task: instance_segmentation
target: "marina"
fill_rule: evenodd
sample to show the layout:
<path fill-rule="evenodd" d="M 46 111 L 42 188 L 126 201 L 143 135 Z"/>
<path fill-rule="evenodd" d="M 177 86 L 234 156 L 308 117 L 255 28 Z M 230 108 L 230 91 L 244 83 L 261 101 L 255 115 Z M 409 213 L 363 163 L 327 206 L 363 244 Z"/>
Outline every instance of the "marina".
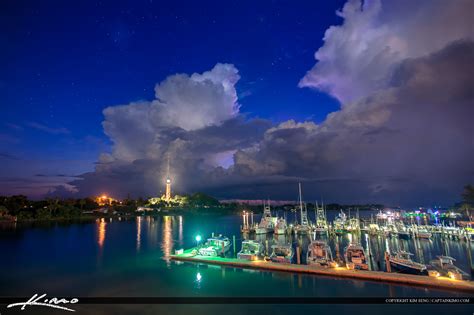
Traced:
<path fill-rule="evenodd" d="M 196 248 L 176 250 L 174 255 L 167 257 L 172 260 L 264 270 L 301 273 L 412 285 L 459 291 L 474 292 L 474 285 L 469 274 L 455 265 L 456 259 L 449 256 L 449 249 L 446 245 L 448 240 L 465 243 L 468 247 L 468 254 L 471 274 L 473 270 L 471 245 L 472 237 L 470 227 L 457 227 L 455 221 L 444 220 L 438 221 L 437 215 L 415 212 L 416 219 L 404 211 L 379 210 L 374 221 L 372 212 L 369 219 L 361 217 L 358 208 L 354 217 L 340 210 L 331 223 L 323 203 L 314 205 L 314 222 L 308 214 L 307 204 L 303 202 L 301 184 L 298 187 L 299 198 L 295 208 L 290 210 L 296 215 L 293 223 L 288 223 L 286 212 L 280 217 L 277 209 L 273 215 L 269 201 L 263 205 L 263 212 L 259 224 L 254 224 L 254 215 L 252 211 L 244 211 L 242 215 L 243 224 L 240 228 L 242 244 L 240 252 L 236 255 L 236 237 L 233 236 L 233 253 L 229 251 L 230 243 L 218 243 L 212 250 L 207 247 L 216 239 L 230 239 L 221 235 L 215 237 L 213 233 L 204 246 L 207 250 L 204 256 L 198 241 Z M 421 248 L 425 242 L 431 243 L 435 239 L 444 246 L 438 254 L 426 263 Z M 410 244 L 414 244 L 419 257 L 422 261 L 413 260 L 414 255 L 410 251 Z M 348 238 L 348 243 L 341 242 L 344 238 Z M 334 257 L 330 243 L 334 246 Z M 370 243 L 376 243 L 375 249 Z"/>
<path fill-rule="evenodd" d="M 275 263 L 261 260 L 259 261 L 251 261 L 239 259 L 216 257 L 195 256 L 188 252 L 184 252 L 180 254 L 169 256 L 172 260 L 196 263 L 217 265 L 231 267 L 284 272 L 312 274 L 316 275 L 374 281 L 381 282 L 390 282 L 404 285 L 428 287 L 439 289 L 466 292 L 474 294 L 474 283 L 471 281 L 463 281 L 451 279 L 447 277 L 433 277 L 409 275 L 396 273 L 390 273 L 373 271 L 351 270 L 341 267 L 329 268 L 305 265 Z"/>

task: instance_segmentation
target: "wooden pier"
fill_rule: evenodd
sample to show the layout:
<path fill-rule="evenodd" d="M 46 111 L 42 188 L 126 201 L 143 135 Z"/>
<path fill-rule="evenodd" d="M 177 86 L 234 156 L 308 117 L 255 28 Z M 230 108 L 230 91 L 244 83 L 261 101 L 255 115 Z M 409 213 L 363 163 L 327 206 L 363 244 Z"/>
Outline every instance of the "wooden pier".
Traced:
<path fill-rule="evenodd" d="M 330 268 L 293 264 L 282 264 L 265 261 L 250 261 L 231 258 L 212 257 L 193 255 L 188 251 L 180 254 L 170 256 L 171 260 L 217 265 L 240 268 L 273 271 L 310 274 L 334 277 L 356 279 L 368 281 L 373 281 L 398 284 L 402 285 L 417 286 L 445 290 L 466 292 L 474 294 L 474 281 L 455 280 L 445 277 L 436 277 L 422 276 L 376 271 L 349 270 L 344 267 Z"/>

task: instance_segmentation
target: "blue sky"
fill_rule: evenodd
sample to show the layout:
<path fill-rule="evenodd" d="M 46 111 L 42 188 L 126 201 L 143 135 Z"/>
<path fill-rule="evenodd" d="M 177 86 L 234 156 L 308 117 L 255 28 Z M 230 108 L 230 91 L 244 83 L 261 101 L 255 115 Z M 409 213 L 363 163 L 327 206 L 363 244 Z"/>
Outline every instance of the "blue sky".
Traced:
<path fill-rule="evenodd" d="M 198 1 L 164 3 L 159 1 L 113 2 L 79 2 L 72 6 L 62 1 L 24 2 L 3 3 L 1 26 L 3 70 L 0 75 L 0 100 L 3 117 L 0 132 L 11 142 L 5 141 L 2 150 L 23 157 L 78 159 L 85 160 L 78 167 L 78 172 L 91 168 L 99 153 L 110 143 L 102 131 L 103 109 L 111 105 L 126 104 L 131 101 L 152 99 L 154 85 L 170 74 L 200 72 L 207 70 L 217 62 L 232 63 L 240 70 L 241 79 L 237 86 L 241 111 L 253 117 L 263 117 L 278 122 L 289 118 L 323 120 L 328 112 L 336 110 L 339 106 L 336 100 L 324 93 L 298 88 L 297 83 L 314 62 L 314 52 L 321 44 L 326 26 L 340 22 L 334 11 L 342 7 L 344 1 L 273 2 L 257 1 Z M 32 124 L 39 124 L 51 130 L 34 128 Z"/>
<path fill-rule="evenodd" d="M 0 3 L 0 102 L 2 117 L 0 124 L 0 190 L 7 194 L 24 193 L 38 197 L 80 176 L 67 190 L 89 195 L 113 187 L 122 195 L 137 187 L 136 195 L 147 194 L 163 186 L 158 180 L 146 178 L 148 171 L 161 178 L 163 160 L 174 154 L 176 140 L 187 140 L 186 156 L 175 160 L 175 168 L 187 173 L 187 168 L 204 170 L 194 178 L 209 179 L 207 186 L 181 181 L 183 192 L 201 190 L 223 197 L 252 198 L 273 191 L 282 199 L 290 182 L 307 181 L 317 197 L 322 194 L 350 202 L 362 195 L 364 200 L 401 202 L 398 198 L 411 201 L 422 194 L 425 201 L 442 195 L 442 201 L 452 200 L 473 175 L 468 161 L 474 149 L 462 145 L 472 128 L 459 122 L 470 115 L 467 101 L 449 93 L 463 87 L 463 79 L 448 71 L 458 66 L 451 58 L 469 50 L 470 45 L 451 45 L 457 41 L 473 40 L 469 13 L 473 3 L 468 0 L 447 3 L 439 0 L 407 1 L 376 0 L 314 1 L 81 1 L 74 2 L 50 1 L 10 1 Z M 450 107 L 438 105 L 428 92 L 415 100 L 409 92 L 413 85 L 403 86 L 425 68 L 410 66 L 426 63 L 436 72 L 435 53 L 446 58 L 451 68 L 442 70 L 456 86 L 436 101 L 449 100 Z M 168 124 L 164 116 L 177 114 L 200 117 L 191 123 L 200 128 L 186 128 L 182 121 Z M 429 161 L 416 159 L 420 152 L 435 156 L 434 146 L 454 154 Z M 169 104 L 155 96 L 155 85 L 161 82 Z M 193 92 L 208 101 L 209 108 L 200 110 L 202 104 L 192 102 Z M 213 78 L 206 87 L 192 78 L 192 73 Z M 129 178 L 133 172 L 137 176 L 135 186 L 129 187 L 119 178 Z M 432 130 L 428 123 L 445 116 L 441 123 L 444 129 Z M 439 77 L 436 82 L 425 82 L 432 94 L 443 78 Z M 226 171 L 212 163 L 220 159 L 226 160 Z M 241 106 L 237 114 L 225 111 L 234 106 L 236 101 Z M 443 170 L 434 178 L 430 169 L 439 169 L 442 160 Z M 278 152 L 267 149 L 287 142 Z M 140 109 L 130 102 L 147 101 Z M 220 119 L 206 118 L 205 109 Z M 103 163 L 113 163 L 112 169 L 100 168 Z M 149 165 L 147 172 L 139 168 L 140 162 Z M 235 69 L 241 78 L 232 84 Z M 160 114 L 151 121 L 151 111 Z M 225 190 L 224 183 L 237 186 Z M 229 88 L 224 95 L 219 94 L 223 87 Z M 218 102 L 208 95 L 223 97 Z M 235 93 L 239 98 L 227 104 Z M 142 115 L 139 121 L 133 119 L 134 114 Z M 426 187 L 425 195 L 416 187 Z M 398 155 L 388 154 L 395 147 Z M 273 144 L 275 133 L 281 138 Z M 348 193 L 337 194 L 340 187 Z M 184 86 L 198 89 L 179 90 Z M 189 103 L 179 103 L 183 96 Z"/>

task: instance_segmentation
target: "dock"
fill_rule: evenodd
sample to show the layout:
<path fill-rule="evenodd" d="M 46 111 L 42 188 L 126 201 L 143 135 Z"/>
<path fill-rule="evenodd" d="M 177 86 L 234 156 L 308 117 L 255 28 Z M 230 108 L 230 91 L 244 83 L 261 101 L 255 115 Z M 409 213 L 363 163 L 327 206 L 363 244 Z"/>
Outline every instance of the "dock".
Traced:
<path fill-rule="evenodd" d="M 275 263 L 261 260 L 257 261 L 250 261 L 233 258 L 212 257 L 204 256 L 194 255 L 188 251 L 174 255 L 170 255 L 170 260 L 196 263 L 218 265 L 237 268 L 252 269 L 267 271 L 273 271 L 295 273 L 309 274 L 350 279 L 390 283 L 444 290 L 465 292 L 474 294 L 474 281 L 456 280 L 446 277 L 434 277 L 413 275 L 375 271 L 349 270 L 344 267 L 329 268 L 306 265 Z"/>

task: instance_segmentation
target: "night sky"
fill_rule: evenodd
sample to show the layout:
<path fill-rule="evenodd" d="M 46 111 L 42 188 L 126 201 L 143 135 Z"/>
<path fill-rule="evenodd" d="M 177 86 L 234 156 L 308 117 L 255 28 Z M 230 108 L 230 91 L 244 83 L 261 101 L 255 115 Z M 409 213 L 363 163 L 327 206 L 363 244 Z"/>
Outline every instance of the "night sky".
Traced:
<path fill-rule="evenodd" d="M 3 1 L 0 5 L 0 70 L 0 194 L 25 194 L 33 198 L 48 196 L 87 196 L 107 193 L 117 197 L 157 196 L 162 190 L 168 159 L 176 193 L 203 191 L 222 198 L 294 200 L 298 182 L 302 181 L 306 198 L 322 198 L 336 202 L 385 202 L 393 205 L 450 204 L 457 201 L 463 185 L 474 182 L 473 92 L 474 54 L 472 15 L 473 1 L 344 1 L 155 1 Z"/>

